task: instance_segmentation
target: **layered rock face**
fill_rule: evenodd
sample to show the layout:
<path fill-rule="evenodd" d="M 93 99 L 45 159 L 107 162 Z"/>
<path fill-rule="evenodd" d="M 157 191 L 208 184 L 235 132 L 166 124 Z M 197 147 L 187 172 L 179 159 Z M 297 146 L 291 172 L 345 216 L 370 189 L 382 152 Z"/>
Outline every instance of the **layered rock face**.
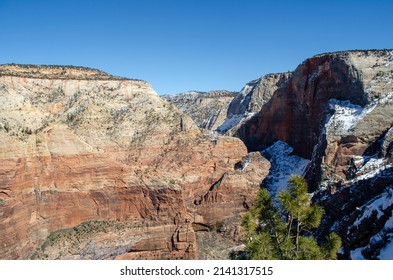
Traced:
<path fill-rule="evenodd" d="M 167 102 L 158 97 L 149 84 L 143 81 L 113 77 L 100 71 L 77 67 L 2 65 L 0 69 L 0 155 L 2 163 L 0 167 L 0 213 L 1 259 L 50 258 L 83 259 L 94 258 L 198 258 L 198 253 L 195 232 L 200 227 L 215 227 L 245 211 L 253 199 L 261 181 L 268 172 L 270 165 L 263 157 L 247 155 L 247 149 L 240 140 L 229 137 L 218 137 L 211 133 L 199 130 L 192 120 Z"/>
<path fill-rule="evenodd" d="M 215 130 L 224 120 L 226 116 L 229 103 L 237 93 L 228 91 L 220 90 L 222 91 L 197 92 L 193 91 L 172 95 L 165 95 L 160 96 L 173 104 L 184 113 L 192 118 L 197 125 L 201 128 L 212 130 Z"/>
<path fill-rule="evenodd" d="M 250 149 L 257 149 L 263 146 L 271 145 L 274 141 L 279 140 L 285 141 L 295 148 L 295 152 L 304 157 L 311 158 L 313 146 L 317 143 L 322 121 L 326 116 L 328 107 L 327 104 L 330 99 L 335 98 L 339 99 L 350 100 L 357 104 L 365 104 L 367 101 L 363 93 L 362 86 L 358 78 L 358 72 L 346 62 L 344 55 L 327 55 L 308 59 L 296 68 L 291 78 L 276 91 L 272 99 L 264 105 L 259 115 L 248 122 L 239 132 L 240 137 L 245 141 Z"/>
<path fill-rule="evenodd" d="M 321 55 L 308 59 L 297 67 L 290 79 L 277 89 L 273 96 L 262 108 L 259 115 L 254 117 L 238 130 L 238 134 L 244 141 L 250 150 L 256 150 L 270 145 L 278 140 L 285 141 L 293 147 L 295 153 L 305 158 L 312 159 L 315 145 L 322 143 L 319 135 L 324 134 L 325 126 L 334 108 L 333 99 L 339 101 L 347 101 L 351 104 L 360 108 L 377 103 L 379 99 L 386 97 L 393 91 L 393 85 L 389 81 L 391 77 L 391 54 L 387 51 L 354 51 Z M 381 135 L 381 131 L 386 132 L 391 122 L 391 116 L 387 110 L 382 109 L 385 113 L 379 108 L 366 115 L 356 127 L 355 138 L 357 143 L 364 143 L 354 154 L 361 155 L 369 145 Z M 339 143 L 332 136 L 327 136 L 327 141 Z M 341 131 L 336 130 L 339 137 L 344 136 Z M 326 162 L 333 162 L 332 158 L 327 158 Z"/>
<path fill-rule="evenodd" d="M 230 103 L 227 109 L 227 114 L 225 119 L 217 129 L 218 132 L 230 135 L 234 135 L 241 126 L 248 120 L 261 110 L 262 106 L 270 100 L 274 92 L 286 82 L 290 78 L 291 74 L 290 72 L 286 73 L 269 74 L 261 77 L 261 78 L 248 82 L 243 88 L 233 99 Z"/>
<path fill-rule="evenodd" d="M 392 247 L 391 234 L 393 232 L 392 215 L 393 204 L 391 199 L 392 185 L 392 176 L 393 74 L 393 51 L 389 50 L 374 51 L 352 51 L 318 55 L 305 61 L 294 71 L 292 76 L 276 90 L 269 101 L 263 105 L 261 111 L 242 126 L 237 133 L 250 150 L 263 150 L 280 140 L 289 144 L 293 149 L 293 154 L 307 159 L 309 163 L 303 174 L 307 176 L 312 191 L 319 188 L 314 197 L 316 202 L 324 206 L 325 214 L 322 225 L 315 234 L 321 238 L 331 231 L 337 231 L 344 241 L 342 251 L 342 258 L 386 258 Z"/>

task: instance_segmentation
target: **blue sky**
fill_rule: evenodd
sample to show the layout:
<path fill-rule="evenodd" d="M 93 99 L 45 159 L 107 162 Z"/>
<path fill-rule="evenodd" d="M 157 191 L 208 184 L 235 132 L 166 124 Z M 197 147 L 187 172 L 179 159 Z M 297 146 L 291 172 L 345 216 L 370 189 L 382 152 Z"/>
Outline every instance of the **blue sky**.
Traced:
<path fill-rule="evenodd" d="M 217 89 L 240 90 L 245 83 L 268 73 L 292 70 L 305 59 L 319 53 L 352 49 L 393 48 L 393 1 L 300 1 L 206 0 L 160 1 L 156 0 L 122 1 L 118 0 L 106 1 L 58 0 L 44 1 L 0 0 L 0 63 L 54 64 L 88 66 L 116 75 L 147 80 L 159 94 L 175 93 L 191 90 L 207 91 Z"/>

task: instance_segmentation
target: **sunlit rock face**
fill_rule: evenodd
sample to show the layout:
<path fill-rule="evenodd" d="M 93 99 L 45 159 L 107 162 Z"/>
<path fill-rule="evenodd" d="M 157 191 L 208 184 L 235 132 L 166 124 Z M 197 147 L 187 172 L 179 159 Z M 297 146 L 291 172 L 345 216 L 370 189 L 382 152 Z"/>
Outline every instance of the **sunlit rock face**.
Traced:
<path fill-rule="evenodd" d="M 246 144 L 249 150 L 264 150 L 281 141 L 293 148 L 292 155 L 300 156 L 309 162 L 302 172 L 307 178 L 310 184 L 310 191 L 316 191 L 314 200 L 324 206 L 325 214 L 322 224 L 315 235 L 321 238 L 331 231 L 337 231 L 345 242 L 340 254 L 344 258 L 366 258 L 371 259 L 388 258 L 392 247 L 391 234 L 393 226 L 391 221 L 393 205 L 390 198 L 393 184 L 392 177 L 393 132 L 393 50 L 375 50 L 373 51 L 350 51 L 318 55 L 306 60 L 296 68 L 291 77 L 276 89 L 269 101 L 264 104 L 259 112 L 237 130 L 237 134 Z M 282 178 L 270 174 L 268 178 Z M 275 189 L 274 181 L 269 188 Z"/>
<path fill-rule="evenodd" d="M 243 126 L 245 122 L 254 117 L 258 113 L 259 113 L 263 105 L 269 101 L 272 97 L 274 92 L 284 84 L 291 76 L 291 71 L 286 73 L 282 73 L 268 74 L 263 76 L 258 79 L 248 82 L 242 89 L 233 99 L 229 105 L 227 111 L 227 116 L 223 123 L 217 128 L 217 131 L 229 135 L 236 135 L 239 128 Z"/>
<path fill-rule="evenodd" d="M 239 139 L 219 136 L 199 129 L 191 119 L 157 95 L 147 82 L 112 76 L 100 71 L 81 67 L 59 66 L 1 65 L 0 70 L 0 193 L 0 259 L 46 258 L 53 259 L 106 259 L 110 258 L 187 259 L 199 258 L 195 234 L 199 226 L 212 228 L 244 212 L 253 199 L 261 181 L 268 172 L 270 165 L 263 157 L 254 157 L 245 168 L 235 168 L 236 164 L 248 159 L 246 147 Z"/>
<path fill-rule="evenodd" d="M 178 94 L 166 95 L 160 96 L 165 99 L 194 120 L 195 123 L 198 127 L 214 131 L 224 120 L 227 114 L 227 110 L 230 102 L 237 93 L 223 90 L 218 90 L 206 92 L 190 91 Z"/>

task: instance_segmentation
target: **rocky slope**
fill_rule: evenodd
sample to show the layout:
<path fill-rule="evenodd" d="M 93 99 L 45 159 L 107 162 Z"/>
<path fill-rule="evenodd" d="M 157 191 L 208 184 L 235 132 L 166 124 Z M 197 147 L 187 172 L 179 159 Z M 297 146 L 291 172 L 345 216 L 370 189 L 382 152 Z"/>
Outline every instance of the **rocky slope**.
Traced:
<path fill-rule="evenodd" d="M 1 259 L 49 258 L 84 259 L 117 258 L 199 258 L 195 232 L 202 229 L 221 229 L 223 235 L 235 238 L 239 235 L 237 224 L 222 228 L 230 220 L 237 219 L 253 200 L 261 180 L 267 175 L 270 164 L 259 154 L 247 154 L 247 149 L 239 139 L 228 137 L 221 137 L 199 130 L 191 119 L 160 98 L 146 82 L 115 77 L 97 70 L 78 67 L 0 65 L 0 78 L 0 210 Z"/>
<path fill-rule="evenodd" d="M 374 51 L 351 51 L 318 55 L 306 60 L 296 68 L 291 77 L 279 86 L 270 100 L 263 105 L 260 112 L 238 129 L 237 134 L 246 144 L 249 150 L 261 150 L 271 160 L 272 166 L 271 173 L 263 183 L 272 190 L 279 190 L 285 174 L 289 174 L 293 170 L 308 177 L 311 190 L 319 189 L 315 194 L 314 200 L 324 206 L 325 214 L 322 225 L 315 234 L 321 238 L 332 230 L 338 232 L 343 239 L 342 258 L 386 258 L 393 249 L 391 241 L 393 227 L 391 223 L 393 204 L 390 198 L 393 185 L 392 174 L 393 78 L 393 50 L 376 50 Z M 287 159 L 288 149 L 292 156 L 301 157 L 290 164 Z"/>
<path fill-rule="evenodd" d="M 198 126 L 205 129 L 214 130 L 223 122 L 226 116 L 228 105 L 237 93 L 235 92 L 225 91 L 220 91 L 199 92 L 191 91 L 178 94 L 161 96 L 179 109 L 187 115 L 191 117 Z"/>

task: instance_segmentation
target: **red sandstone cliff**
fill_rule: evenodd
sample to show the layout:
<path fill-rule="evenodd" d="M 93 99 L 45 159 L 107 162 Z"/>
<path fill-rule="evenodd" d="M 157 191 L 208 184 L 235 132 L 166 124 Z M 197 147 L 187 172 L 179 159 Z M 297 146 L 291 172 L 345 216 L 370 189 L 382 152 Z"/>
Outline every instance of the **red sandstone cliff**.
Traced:
<path fill-rule="evenodd" d="M 308 159 L 321 161 L 313 163 L 315 168 L 323 163 L 326 169 L 333 169 L 336 174 L 344 178 L 352 158 L 360 156 L 391 127 L 392 121 L 389 105 L 379 106 L 360 120 L 357 124 L 353 133 L 342 133 L 335 128 L 328 131 L 327 123 L 331 117 L 333 111 L 331 100 L 347 101 L 351 104 L 365 109 L 368 104 L 376 103 L 393 91 L 393 86 L 391 82 L 391 54 L 387 51 L 354 51 L 352 52 L 343 52 L 321 55 L 308 59 L 298 66 L 289 80 L 276 90 L 269 102 L 264 104 L 259 114 L 254 117 L 238 130 L 237 134 L 246 144 L 250 150 L 257 150 L 270 145 L 279 140 L 285 141 L 294 148 L 294 153 Z M 330 133 L 337 133 L 336 137 Z M 309 172 L 318 172 L 313 169 Z"/>
<path fill-rule="evenodd" d="M 323 206 L 325 211 L 321 225 L 313 234 L 321 240 L 332 231 L 338 233 L 344 242 L 340 252 L 340 257 L 346 259 L 356 258 L 377 259 L 388 258 L 393 246 L 391 238 L 392 229 L 393 139 L 393 50 L 373 50 L 371 51 L 350 51 L 319 55 L 306 60 L 296 68 L 291 77 L 275 91 L 271 99 L 263 105 L 261 111 L 240 128 L 237 133 L 244 141 L 250 150 L 257 150 L 267 148 L 278 140 L 284 141 L 294 148 L 293 154 L 301 156 L 309 160 L 305 172 L 313 192 L 315 202 Z M 272 162 L 272 173 L 291 173 L 284 168 L 294 168 L 290 164 L 280 163 L 278 159 L 287 158 L 279 155 Z M 276 190 L 279 186 L 275 181 L 281 178 L 278 174 L 269 174 L 264 183 L 270 189 Z M 285 150 L 273 149 L 277 153 L 285 153 Z"/>

